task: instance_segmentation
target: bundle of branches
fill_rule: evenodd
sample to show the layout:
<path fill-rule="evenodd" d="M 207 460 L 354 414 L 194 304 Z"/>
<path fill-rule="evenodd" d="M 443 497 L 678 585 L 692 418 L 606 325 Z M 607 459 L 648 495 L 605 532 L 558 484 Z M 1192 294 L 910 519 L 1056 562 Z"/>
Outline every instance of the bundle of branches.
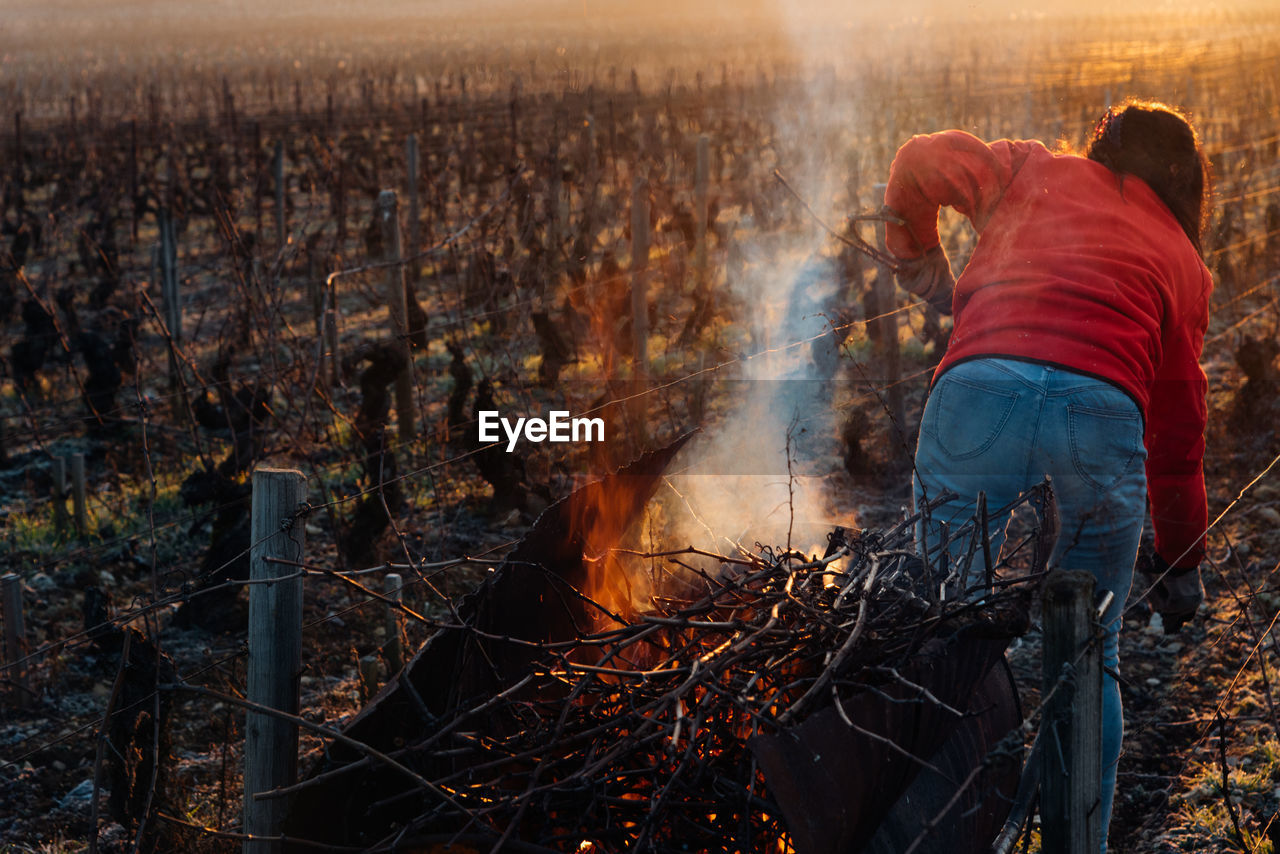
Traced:
<path fill-rule="evenodd" d="M 522 650 L 523 666 L 515 670 L 490 659 L 491 691 L 459 699 L 410 744 L 399 739 L 390 755 L 420 776 L 398 775 L 398 785 L 361 809 L 360 822 L 400 815 L 382 840 L 339 833 L 371 850 L 429 850 L 433 844 L 466 843 L 494 850 L 663 851 L 778 851 L 780 838 L 808 839 L 799 850 L 865 845 L 888 809 L 957 725 L 977 710 L 969 704 L 1011 638 L 1027 626 L 1027 584 L 996 582 L 981 564 L 989 550 L 982 514 L 948 534 L 950 559 L 942 559 L 941 543 L 922 558 L 914 547 L 916 516 L 884 532 L 833 532 L 825 557 L 759 547 L 755 553 L 724 556 L 694 550 L 632 557 L 678 564 L 644 608 L 625 614 L 591 596 L 589 585 L 560 590 L 561 600 L 576 602 L 576 629 L 568 639 L 532 641 L 461 625 L 456 630 Z M 859 741 L 835 739 L 828 760 L 861 769 L 862 790 L 833 793 L 849 807 L 818 830 L 802 828 L 807 768 L 824 770 L 810 725 L 818 721 L 817 743 L 826 740 L 822 715 L 834 715 Z M 989 748 L 1018 721 L 1015 699 L 1002 727 L 983 743 Z M 377 761 L 368 756 L 321 775 L 327 780 Z M 1043 559 L 1046 536 L 1039 527 L 1024 543 Z M 466 675 L 454 672 L 454 685 L 467 683 Z"/>

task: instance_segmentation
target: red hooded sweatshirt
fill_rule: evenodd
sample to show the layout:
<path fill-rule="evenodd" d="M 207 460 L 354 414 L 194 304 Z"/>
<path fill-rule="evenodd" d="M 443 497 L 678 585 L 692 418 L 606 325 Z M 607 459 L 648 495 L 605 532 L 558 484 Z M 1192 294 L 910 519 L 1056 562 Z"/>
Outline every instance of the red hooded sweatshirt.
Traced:
<path fill-rule="evenodd" d="M 888 249 L 906 260 L 938 245 L 937 218 L 940 205 L 948 205 L 967 216 L 981 237 L 955 288 L 953 336 L 935 377 L 960 361 L 991 356 L 1049 363 L 1108 381 L 1131 395 L 1145 417 L 1148 489 L 1158 554 L 1180 567 L 1194 566 L 1202 559 L 1207 518 L 1203 465 L 1207 381 L 1199 364 L 1212 285 L 1208 269 L 1168 208 L 1142 179 L 1119 175 L 1084 156 L 1053 154 L 1041 142 L 1001 140 L 988 144 L 967 133 L 955 130 L 913 137 L 896 153 L 884 201 L 909 224 L 886 229 Z"/>

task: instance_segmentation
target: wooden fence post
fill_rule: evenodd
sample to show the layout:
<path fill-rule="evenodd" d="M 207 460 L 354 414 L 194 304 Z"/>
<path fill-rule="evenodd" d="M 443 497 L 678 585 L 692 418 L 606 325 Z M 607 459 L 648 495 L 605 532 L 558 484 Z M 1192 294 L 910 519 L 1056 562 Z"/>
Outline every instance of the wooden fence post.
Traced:
<path fill-rule="evenodd" d="M 390 327 L 395 344 L 403 349 L 406 367 L 397 378 L 395 394 L 399 437 L 402 442 L 410 442 L 414 431 L 414 416 L 412 378 L 412 358 L 409 347 L 406 291 L 397 198 L 394 190 L 383 190 L 377 198 L 377 213 L 381 226 L 384 260 L 388 263 L 386 279 L 388 305 L 390 310 Z"/>
<path fill-rule="evenodd" d="M 636 379 L 643 380 L 647 374 L 647 326 L 648 322 L 647 273 L 649 246 L 649 206 L 647 192 L 647 182 L 642 177 L 636 177 L 633 183 L 631 206 L 631 262 L 632 280 L 631 297 L 633 336 L 633 357 Z"/>
<path fill-rule="evenodd" d="M 1100 846 L 1100 808 L 1102 674 L 1101 645 L 1097 635 L 1094 605 L 1095 577 L 1088 571 L 1060 571 L 1050 574 L 1043 599 L 1043 696 L 1047 697 L 1041 727 L 1049 727 L 1041 768 L 1041 793 L 1042 851 L 1046 854 L 1094 854 Z"/>
<path fill-rule="evenodd" d="M 150 140 L 154 143 L 159 139 L 160 135 L 161 112 L 162 108 L 160 92 L 156 84 L 152 83 L 148 88 L 146 97 L 147 102 L 148 133 Z M 235 125 L 234 98 L 231 105 L 231 122 L 232 134 L 229 141 L 235 152 L 235 160 L 238 171 L 239 163 L 238 143 L 235 138 Z M 170 115 L 165 137 L 172 138 L 174 121 Z"/>
<path fill-rule="evenodd" d="M 252 479 L 250 591 L 248 641 L 247 700 L 295 715 L 299 712 L 299 682 L 301 663 L 302 579 L 298 566 L 272 562 L 268 558 L 301 562 L 305 543 L 305 525 L 296 514 L 306 495 L 305 477 L 299 471 L 263 467 L 255 470 Z M 255 799 L 254 794 L 297 782 L 297 731 L 295 725 L 261 713 L 246 713 L 244 764 L 244 831 L 254 836 L 276 836 L 287 807 L 287 798 Z M 244 854 L 266 854 L 280 849 L 276 843 L 250 839 L 243 846 Z"/>
<path fill-rule="evenodd" d="M 642 393 L 647 390 L 648 374 L 647 338 L 648 330 L 648 257 L 650 244 L 648 187 L 644 178 L 638 176 L 634 179 L 631 202 L 631 298 L 633 345 L 633 366 L 630 399 L 627 409 L 637 449 L 647 443 L 647 428 L 645 416 L 645 399 Z"/>
<path fill-rule="evenodd" d="M 899 328 L 899 316 L 895 309 L 897 305 L 894 273 L 885 265 L 877 265 L 874 282 L 877 310 L 880 316 L 871 321 L 878 333 L 880 376 L 876 378 L 885 388 L 885 401 L 900 441 L 893 444 L 895 456 L 900 460 L 908 459 L 911 453 L 907 438 L 910 432 L 906 423 L 904 394 L 900 381 L 901 376 Z M 883 221 L 877 221 L 875 229 L 876 245 L 882 250 L 885 246 L 885 231 Z M 873 200 L 883 199 L 886 184 L 874 184 L 873 189 Z"/>
<path fill-rule="evenodd" d="M 160 236 L 159 256 L 162 294 L 162 309 L 170 339 L 168 350 L 169 386 L 171 405 L 174 413 L 180 417 L 183 413 L 183 401 L 177 392 L 182 386 L 181 368 L 176 351 L 182 341 L 182 316 L 178 286 L 176 237 L 172 215 L 168 207 L 162 207 L 158 213 L 158 220 Z"/>
<path fill-rule="evenodd" d="M 162 295 L 162 306 L 169 333 L 175 345 L 180 344 L 182 340 L 181 308 L 179 302 L 177 267 L 176 238 L 172 216 L 168 208 L 162 208 L 159 212 L 160 252 L 160 264 Z"/>
<path fill-rule="evenodd" d="M 51 494 L 53 505 L 53 516 L 56 533 L 61 534 L 67 529 L 68 518 L 66 506 L 67 476 L 66 458 L 60 456 L 53 458 L 53 480 Z"/>
<path fill-rule="evenodd" d="M 549 171 L 547 189 L 547 213 L 545 262 L 546 266 L 546 275 L 541 281 L 541 294 L 548 302 L 554 294 L 554 287 L 561 271 L 561 260 L 563 248 L 563 226 L 561 213 L 561 200 L 564 190 L 559 145 L 559 127 L 553 133 L 553 141 L 549 156 Z"/>
<path fill-rule="evenodd" d="M 383 649 L 388 664 L 389 678 L 393 678 L 403 665 L 403 637 L 401 613 L 397 606 L 402 600 L 402 576 L 397 573 L 387 573 L 384 583 L 384 594 L 389 601 L 386 607 L 386 642 Z"/>
<path fill-rule="evenodd" d="M 580 212 L 577 226 L 568 230 L 575 235 L 571 242 L 571 249 L 567 258 L 567 269 L 571 280 L 578 281 L 584 274 L 585 267 L 590 264 L 595 239 L 586 239 L 589 233 L 593 235 L 601 192 L 601 164 L 598 155 L 597 122 L 592 112 L 587 112 L 584 118 L 583 130 L 580 141 L 581 147 L 581 158 L 584 165 L 583 173 L 577 178 Z M 567 225 L 575 219 L 569 213 Z"/>
<path fill-rule="evenodd" d="M 81 537 L 87 536 L 88 530 L 87 494 L 86 481 L 85 458 L 84 453 L 74 453 L 71 458 L 71 473 L 73 496 L 73 505 L 74 521 L 77 533 Z"/>
<path fill-rule="evenodd" d="M 409 134 L 406 141 L 407 200 L 408 204 L 408 237 L 409 255 L 415 255 L 420 251 L 421 241 L 420 231 L 421 227 L 420 219 L 421 215 L 419 192 L 420 153 L 417 134 Z M 407 275 L 410 282 L 416 283 L 420 277 L 421 263 L 416 261 L 408 266 Z"/>
<path fill-rule="evenodd" d="M 331 385 L 337 387 L 341 381 L 341 377 L 338 326 L 339 311 L 337 304 L 337 282 L 336 277 L 330 278 L 326 277 L 326 296 L 325 325 L 324 334 L 327 338 L 327 346 L 330 356 L 329 360 Z"/>
<path fill-rule="evenodd" d="M 24 175 L 24 157 L 22 126 L 22 111 L 14 111 L 14 158 L 12 166 L 12 172 L 14 184 L 20 195 L 23 189 Z"/>
<path fill-rule="evenodd" d="M 586 115 L 584 121 L 585 131 L 582 138 L 584 150 L 583 161 L 586 165 L 586 177 L 591 183 L 593 189 L 598 188 L 599 178 L 598 138 L 597 125 L 593 112 L 589 111 Z"/>
<path fill-rule="evenodd" d="M 513 162 L 519 159 L 519 151 L 520 81 L 518 76 L 511 86 L 511 93 L 509 105 L 509 129 L 511 144 L 510 158 Z"/>
<path fill-rule="evenodd" d="M 222 117 L 224 128 L 229 134 L 234 134 L 235 117 L 234 102 L 234 96 L 232 92 L 228 78 L 224 75 L 222 78 L 222 92 L 223 112 Z"/>
<path fill-rule="evenodd" d="M 617 128 L 617 121 L 614 100 L 612 95 L 608 100 L 609 122 L 609 143 L 610 149 L 609 156 L 612 174 L 612 179 L 615 185 L 618 183 Z M 612 91 L 616 92 L 616 88 Z"/>
<path fill-rule="evenodd" d="M 275 196 L 275 213 L 278 250 L 283 253 L 287 245 L 285 201 L 284 148 L 283 140 L 277 140 L 273 158 L 273 169 Z"/>
<path fill-rule="evenodd" d="M 340 250 L 345 243 L 347 238 L 347 230 L 346 195 L 345 190 L 346 174 L 345 157 L 336 139 L 331 137 L 333 141 L 333 155 L 336 162 L 334 184 L 331 188 L 332 207 L 336 224 L 336 239 Z"/>
<path fill-rule="evenodd" d="M 707 269 L 707 239 L 706 235 L 708 223 L 708 197 L 710 164 L 709 137 L 705 134 L 698 136 L 696 154 L 695 187 L 696 245 L 695 256 L 696 288 L 700 291 L 706 287 Z"/>
<path fill-rule="evenodd" d="M 10 681 L 15 685 L 14 702 L 17 707 L 24 708 L 28 705 L 27 667 L 24 658 L 26 654 L 25 635 L 21 578 L 17 574 L 9 573 L 0 578 L 0 595 L 3 601 L 4 635 L 4 658 Z"/>
<path fill-rule="evenodd" d="M 131 221 L 130 235 L 132 243 L 136 244 L 138 240 L 138 227 L 142 203 L 139 192 L 138 171 L 138 155 L 137 120 L 130 118 L 130 151 L 128 165 L 128 177 L 130 197 Z"/>
<path fill-rule="evenodd" d="M 262 192 L 266 181 L 265 168 L 262 149 L 262 127 L 260 120 L 253 123 L 253 166 L 254 182 L 253 201 L 255 221 L 255 231 L 256 247 L 262 247 L 265 242 L 263 234 L 263 215 Z M 255 259 L 261 255 L 260 251 L 255 253 Z"/>

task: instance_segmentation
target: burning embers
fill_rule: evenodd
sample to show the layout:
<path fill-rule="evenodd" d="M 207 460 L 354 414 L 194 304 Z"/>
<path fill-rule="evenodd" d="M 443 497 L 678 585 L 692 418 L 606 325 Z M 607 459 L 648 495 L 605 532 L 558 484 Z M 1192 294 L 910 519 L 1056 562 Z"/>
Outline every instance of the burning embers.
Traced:
<path fill-rule="evenodd" d="M 938 602 L 912 554 L 912 519 L 884 532 L 834 537 L 826 559 L 778 549 L 718 558 L 714 573 L 691 566 L 645 591 L 646 609 L 635 610 L 636 588 L 612 583 L 609 554 L 656 485 L 671 453 L 660 452 L 550 508 L 493 579 L 460 607 L 467 627 L 442 631 L 418 653 L 394 690 L 385 691 L 346 731 L 415 770 L 417 781 L 334 744 L 322 778 L 299 794 L 286 835 L 386 850 L 420 850 L 451 840 L 490 851 L 520 841 L 520 850 L 661 851 L 767 851 L 792 843 L 800 851 L 859 850 L 897 798 L 950 735 L 980 709 L 996 722 L 966 741 L 972 768 L 1017 719 L 1015 699 L 987 689 L 1007 640 L 1027 625 L 1023 596 L 1007 591 L 990 596 L 982 609 Z M 998 812 L 990 794 L 1008 774 L 971 777 L 970 816 Z M 606 568 L 606 583 L 587 587 L 592 566 Z M 935 818 L 914 816 L 916 829 Z"/>

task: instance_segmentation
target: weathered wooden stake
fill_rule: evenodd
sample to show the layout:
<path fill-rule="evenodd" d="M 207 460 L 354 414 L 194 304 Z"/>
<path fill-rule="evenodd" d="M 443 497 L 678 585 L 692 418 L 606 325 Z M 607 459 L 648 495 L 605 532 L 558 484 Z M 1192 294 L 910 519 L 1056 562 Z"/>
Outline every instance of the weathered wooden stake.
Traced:
<path fill-rule="evenodd" d="M 420 150 L 416 134 L 409 134 L 406 141 L 407 196 L 408 200 L 408 236 L 409 254 L 414 255 L 420 251 L 421 241 L 420 231 L 421 227 L 420 219 L 421 215 L 419 189 Z M 407 274 L 409 281 L 416 283 L 420 276 L 421 264 L 416 261 L 408 265 Z"/>
<path fill-rule="evenodd" d="M 173 151 L 178 147 L 166 144 L 162 148 L 166 174 L 163 191 L 164 195 L 163 206 L 171 212 L 177 207 L 178 176 L 178 158 Z"/>
<path fill-rule="evenodd" d="M 3 600 L 4 636 L 5 662 L 9 680 L 15 685 L 14 702 L 20 709 L 28 706 L 29 694 L 27 679 L 25 632 L 21 579 L 17 574 L 9 573 L 0 578 L 0 594 Z"/>
<path fill-rule="evenodd" d="M 84 453 L 74 453 L 71 458 L 71 472 L 74 520 L 77 534 L 83 538 L 88 532 L 87 492 L 86 485 L 85 457 Z"/>
<path fill-rule="evenodd" d="M 708 201 L 710 161 L 709 138 L 705 133 L 698 137 L 697 144 L 695 179 L 696 250 L 695 259 L 696 287 L 701 290 L 705 285 L 707 274 L 707 249 Z"/>
<path fill-rule="evenodd" d="M 900 381 L 901 374 L 900 357 L 899 314 L 893 310 L 897 305 L 894 273 L 885 265 L 878 265 L 874 281 L 878 311 L 882 315 L 871 322 L 877 327 L 880 352 L 879 362 L 883 375 L 877 379 L 885 387 L 885 401 L 894 422 L 893 428 L 903 441 L 894 443 L 894 453 L 900 459 L 904 459 L 910 455 L 909 443 L 905 441 L 908 431 L 906 422 L 904 394 Z M 885 245 L 884 222 L 876 222 L 875 244 L 883 249 Z M 875 184 L 873 188 L 873 199 L 882 199 L 886 188 L 885 184 Z"/>
<path fill-rule="evenodd" d="M 390 264 L 387 268 L 386 286 L 392 336 L 397 345 L 403 348 L 407 368 L 396 379 L 396 405 L 399 436 L 402 442 L 410 442 L 414 431 L 414 416 L 412 378 L 412 359 L 409 349 L 406 291 L 397 198 L 393 190 L 382 190 L 377 200 L 377 214 L 381 225 L 384 261 Z"/>
<path fill-rule="evenodd" d="M 543 298 L 549 298 L 552 294 L 561 269 L 561 261 L 563 245 L 563 224 L 561 208 L 561 200 L 564 191 L 559 146 L 559 132 L 557 127 L 549 157 L 549 172 L 547 189 L 546 264 L 546 275 L 541 281 Z"/>
<path fill-rule="evenodd" d="M 300 471 L 258 467 L 252 476 L 252 500 L 247 683 L 247 699 L 296 716 L 299 710 L 299 682 L 301 666 L 302 578 L 294 563 L 302 561 L 305 542 L 305 526 L 296 513 L 307 495 L 305 478 Z M 244 831 L 255 836 L 277 836 L 288 803 L 285 798 L 255 799 L 253 794 L 297 782 L 297 730 L 293 724 L 259 713 L 246 713 L 244 781 Z M 243 854 L 265 854 L 279 850 L 278 843 L 253 840 L 244 842 Z M 269 559 L 285 560 L 292 563 L 273 563 Z"/>
<path fill-rule="evenodd" d="M 345 160 L 340 148 L 335 144 L 334 157 L 336 164 L 336 173 L 335 184 L 332 190 L 334 215 L 336 223 L 336 238 L 340 249 L 345 244 L 347 236 L 347 222 L 345 190 L 346 173 Z"/>
<path fill-rule="evenodd" d="M 234 105 L 234 96 L 232 92 L 228 78 L 224 75 L 222 79 L 223 123 L 226 130 L 234 135 L 235 116 Z"/>
<path fill-rule="evenodd" d="M 277 140 L 275 147 L 273 161 L 273 171 L 275 190 L 275 212 L 277 240 L 278 251 L 283 252 L 287 245 L 287 227 L 285 205 L 284 144 L 282 140 Z"/>
<path fill-rule="evenodd" d="M 168 352 L 169 384 L 170 397 L 175 415 L 182 416 L 183 400 L 176 392 L 182 387 L 181 369 L 176 352 L 182 341 L 182 318 L 178 285 L 176 239 L 172 215 L 165 206 L 158 213 L 160 238 L 159 259 L 162 296 L 162 307 L 171 342 Z"/>
<path fill-rule="evenodd" d="M 633 368 L 630 393 L 631 398 L 627 406 L 628 418 L 637 449 L 647 443 L 647 431 L 644 393 L 648 387 L 647 335 L 648 331 L 648 301 L 649 207 L 647 182 L 639 176 L 634 179 L 631 203 L 631 297 L 633 344 Z"/>
<path fill-rule="evenodd" d="M 598 185 L 599 175 L 598 142 L 597 124 L 593 112 L 588 112 L 585 117 L 584 122 L 585 131 L 582 137 L 583 151 L 583 160 L 586 165 L 586 179 L 591 182 L 593 188 Z"/>
<path fill-rule="evenodd" d="M 15 186 L 20 193 L 23 187 L 24 175 L 24 154 L 22 128 L 22 111 L 14 111 L 14 146 L 13 179 Z"/>
<path fill-rule="evenodd" d="M 1100 848 L 1100 807 L 1102 682 L 1101 645 L 1097 635 L 1094 606 L 1095 577 L 1088 571 L 1056 571 L 1049 576 L 1043 599 L 1043 695 L 1047 697 L 1041 726 L 1052 728 L 1044 735 L 1048 739 L 1041 769 L 1041 791 L 1042 851 L 1046 854 L 1092 854 Z M 1067 681 L 1048 696 L 1064 673 L 1070 671 Z"/>
<path fill-rule="evenodd" d="M 648 321 L 647 274 L 649 247 L 649 206 L 646 181 L 640 177 L 634 179 L 631 203 L 631 265 L 632 277 L 631 302 L 633 315 L 632 322 L 634 343 L 633 356 L 636 378 L 643 379 L 647 374 L 647 325 Z"/>
<path fill-rule="evenodd" d="M 175 345 L 181 344 L 182 339 L 181 309 L 179 302 L 177 267 L 176 237 L 172 216 L 168 208 L 162 208 L 159 213 L 161 286 L 162 286 L 162 305 L 169 332 Z"/>
<path fill-rule="evenodd" d="M 138 238 L 138 227 L 142 203 L 140 197 L 138 185 L 138 157 L 137 124 L 136 119 L 130 119 L 130 150 L 128 170 L 128 174 L 131 208 L 131 240 L 136 245 Z"/>
<path fill-rule="evenodd" d="M 330 357 L 330 382 L 335 387 L 341 382 L 341 372 L 340 368 L 341 360 L 339 349 L 337 291 L 336 279 L 330 280 L 326 278 L 327 296 L 327 302 L 325 314 L 325 328 L 324 333 L 327 337 L 327 346 Z"/>
<path fill-rule="evenodd" d="M 262 132 L 261 121 L 254 121 L 253 126 L 253 172 L 254 176 L 253 199 L 255 222 L 255 236 L 258 246 L 262 246 L 264 242 L 263 227 L 263 213 L 262 192 L 266 181 L 265 168 L 262 147 Z"/>
<path fill-rule="evenodd" d="M 53 457 L 53 472 L 52 495 L 55 530 L 58 534 L 62 534 L 68 528 L 68 517 L 66 503 L 67 481 L 68 483 L 66 461 L 65 457 Z"/>
<path fill-rule="evenodd" d="M 148 122 L 150 139 L 154 142 L 159 137 L 160 105 L 159 94 L 154 85 L 149 87 L 147 96 L 148 106 Z"/>
<path fill-rule="evenodd" d="M 401 611 L 397 606 L 402 600 L 402 576 L 397 573 L 388 573 L 385 578 L 384 587 L 384 594 L 389 601 L 386 607 L 386 642 L 383 648 L 391 678 L 403 667 L 403 637 Z"/>
<path fill-rule="evenodd" d="M 609 124 L 609 129 L 610 161 L 612 172 L 612 178 L 615 186 L 618 182 L 617 132 L 617 123 L 614 102 L 612 95 L 608 100 Z"/>

